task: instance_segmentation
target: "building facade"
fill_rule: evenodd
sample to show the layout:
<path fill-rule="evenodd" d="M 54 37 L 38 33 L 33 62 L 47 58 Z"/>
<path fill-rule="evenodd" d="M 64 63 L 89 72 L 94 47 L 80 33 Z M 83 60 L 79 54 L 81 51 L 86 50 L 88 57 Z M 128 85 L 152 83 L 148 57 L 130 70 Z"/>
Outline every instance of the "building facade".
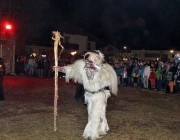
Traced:
<path fill-rule="evenodd" d="M 63 43 L 66 44 L 76 44 L 78 45 L 78 49 L 76 50 L 78 54 L 79 53 L 80 54 L 81 53 L 88 50 L 92 50 L 96 49 L 96 42 L 88 40 L 88 36 L 86 36 L 74 34 L 63 33 L 63 38 L 64 36 Z M 70 51 L 72 50 L 68 50 L 66 51 Z"/>
<path fill-rule="evenodd" d="M 77 54 L 80 54 L 88 50 L 95 50 L 96 48 L 96 42 L 88 40 L 88 36 L 79 35 L 75 34 L 63 33 L 63 37 L 64 37 L 61 41 L 61 43 L 64 47 L 65 48 L 63 52 L 63 53 L 70 54 L 75 51 L 76 51 Z M 54 48 L 52 43 L 52 47 L 48 47 L 44 45 L 45 46 L 33 45 L 26 45 L 26 51 L 29 55 L 32 52 L 34 56 L 42 55 L 48 55 L 52 56 L 54 52 Z M 59 46 L 59 51 L 61 51 L 61 49 Z"/>

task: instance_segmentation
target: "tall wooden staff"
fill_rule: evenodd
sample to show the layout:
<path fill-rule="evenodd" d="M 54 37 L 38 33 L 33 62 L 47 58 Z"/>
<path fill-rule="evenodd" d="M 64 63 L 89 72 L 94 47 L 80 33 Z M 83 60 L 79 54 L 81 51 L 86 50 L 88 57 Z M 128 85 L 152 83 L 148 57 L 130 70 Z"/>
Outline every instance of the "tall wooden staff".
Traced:
<path fill-rule="evenodd" d="M 54 131 L 58 130 L 57 129 L 56 124 L 57 108 L 58 92 L 58 67 L 59 69 L 58 64 L 58 45 L 60 45 L 62 49 L 60 53 L 61 55 L 61 53 L 64 49 L 65 48 L 61 45 L 60 41 L 60 38 L 64 38 L 59 34 L 61 33 L 57 31 L 53 31 L 52 33 L 53 35 L 52 40 L 54 40 L 54 51 L 55 67 L 55 87 L 54 102 Z"/>

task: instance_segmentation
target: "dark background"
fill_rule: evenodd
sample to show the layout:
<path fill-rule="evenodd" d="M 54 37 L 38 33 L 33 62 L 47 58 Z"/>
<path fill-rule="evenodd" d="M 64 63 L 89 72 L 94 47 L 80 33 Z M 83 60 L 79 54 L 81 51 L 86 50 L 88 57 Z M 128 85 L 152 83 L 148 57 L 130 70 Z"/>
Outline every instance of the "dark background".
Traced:
<path fill-rule="evenodd" d="M 28 43 L 36 41 L 39 42 L 50 42 L 52 33 L 53 30 L 74 32 L 79 33 L 87 33 L 95 36 L 107 44 L 111 44 L 119 48 L 125 45 L 132 49 L 178 49 L 180 46 L 180 7 L 180 1 L 178 0 L 130 0 L 60 0 L 38 0 L 34 1 L 30 0 L 1 0 L 0 5 L 0 20 L 10 20 L 14 25 L 17 32 L 22 32 L 26 37 Z"/>

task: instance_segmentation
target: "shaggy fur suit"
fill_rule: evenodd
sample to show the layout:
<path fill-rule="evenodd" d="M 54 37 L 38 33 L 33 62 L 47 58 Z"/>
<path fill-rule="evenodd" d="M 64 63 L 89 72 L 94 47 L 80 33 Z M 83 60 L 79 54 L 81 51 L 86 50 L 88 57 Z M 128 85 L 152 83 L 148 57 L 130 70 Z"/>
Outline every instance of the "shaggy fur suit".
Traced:
<path fill-rule="evenodd" d="M 111 96 L 110 92 L 111 93 L 116 96 L 118 91 L 117 76 L 114 70 L 110 65 L 106 63 L 102 63 L 104 58 L 103 54 L 102 53 L 98 51 L 98 57 L 96 58 L 97 55 L 93 56 L 95 54 L 93 53 L 90 54 L 90 61 L 99 69 L 93 69 L 89 67 L 86 67 L 86 63 L 85 60 L 78 60 L 72 64 L 68 66 L 65 66 L 63 70 L 66 75 L 66 82 L 69 82 L 70 79 L 72 79 L 76 82 L 81 83 L 84 85 L 85 93 L 85 102 L 87 103 L 88 117 L 88 122 L 84 130 L 83 137 L 88 140 L 94 140 L 100 137 L 100 135 L 106 134 L 109 129 L 106 117 L 106 113 L 107 99 Z M 108 88 L 110 90 L 107 90 L 107 86 Z M 98 59 L 98 64 L 97 62 Z"/>

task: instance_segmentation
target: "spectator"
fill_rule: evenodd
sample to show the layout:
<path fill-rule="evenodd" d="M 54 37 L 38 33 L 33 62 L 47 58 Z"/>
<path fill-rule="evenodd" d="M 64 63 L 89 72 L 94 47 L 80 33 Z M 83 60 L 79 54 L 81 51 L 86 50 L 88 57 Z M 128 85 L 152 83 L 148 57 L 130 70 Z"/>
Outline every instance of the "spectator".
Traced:
<path fill-rule="evenodd" d="M 132 75 L 133 67 L 132 63 L 129 63 L 129 66 L 127 67 L 127 71 L 128 85 L 130 87 L 132 87 Z"/>
<path fill-rule="evenodd" d="M 31 76 L 35 75 L 34 70 L 35 72 L 35 67 L 36 63 L 33 57 L 34 56 L 31 56 L 28 62 L 29 66 L 29 76 Z"/>
<path fill-rule="evenodd" d="M 163 72 L 161 67 L 159 67 L 156 71 L 157 87 L 157 89 L 158 91 L 162 90 L 162 78 Z"/>
<path fill-rule="evenodd" d="M 38 76 L 38 71 L 37 66 L 38 64 L 37 63 L 38 61 L 36 57 L 34 57 L 35 64 L 34 67 L 34 76 Z"/>
<path fill-rule="evenodd" d="M 172 71 L 172 81 L 174 81 L 174 77 L 176 73 L 177 69 L 177 67 L 175 67 L 174 61 L 173 63 L 172 61 L 171 66 L 169 70 L 171 73 Z"/>
<path fill-rule="evenodd" d="M 28 60 L 26 60 L 26 62 L 24 64 L 25 75 L 28 76 L 29 74 L 29 67 Z"/>
<path fill-rule="evenodd" d="M 146 62 L 149 67 L 150 65 L 150 60 L 146 60 L 148 61 Z"/>
<path fill-rule="evenodd" d="M 123 82 L 122 84 L 122 74 L 123 70 L 121 66 L 119 65 L 117 65 L 115 69 L 115 71 L 117 75 L 118 82 L 118 86 L 122 86 Z"/>
<path fill-rule="evenodd" d="M 24 58 L 23 57 L 25 56 L 21 56 L 19 63 L 20 71 L 21 72 L 18 74 L 23 75 L 25 74 L 24 65 Z"/>
<path fill-rule="evenodd" d="M 127 73 L 127 67 L 126 65 L 123 69 L 122 76 L 123 80 L 123 84 L 125 84 L 126 88 L 128 86 L 128 82 Z"/>
<path fill-rule="evenodd" d="M 135 63 L 135 65 L 132 72 L 133 82 L 134 86 L 133 84 L 134 87 L 138 87 L 138 80 L 139 72 L 139 68 L 138 63 Z"/>
<path fill-rule="evenodd" d="M 18 76 L 20 72 L 20 65 L 19 58 L 18 56 L 15 62 L 15 72 Z"/>
<path fill-rule="evenodd" d="M 4 92 L 2 82 L 3 84 L 3 78 L 4 66 L 4 62 L 2 58 L 0 58 L 0 101 L 1 101 L 5 100 L 4 96 Z"/>
<path fill-rule="evenodd" d="M 158 61 L 154 61 L 155 72 L 157 70 L 158 66 Z"/>
<path fill-rule="evenodd" d="M 143 79 L 144 67 L 145 67 L 142 62 L 141 62 L 139 66 L 139 73 L 138 82 L 138 86 L 142 88 L 144 87 L 143 83 Z"/>
<path fill-rule="evenodd" d="M 147 62 L 145 65 L 143 76 L 144 82 L 143 81 L 144 87 L 144 88 L 148 89 L 149 81 L 150 71 L 150 67 Z"/>
<path fill-rule="evenodd" d="M 177 70 L 175 75 L 176 83 L 176 88 L 178 93 L 180 94 L 180 63 L 178 63 Z"/>
<path fill-rule="evenodd" d="M 41 56 L 38 58 L 37 65 L 37 72 L 39 73 L 37 73 L 39 77 L 42 77 L 43 75 L 43 58 Z"/>
<path fill-rule="evenodd" d="M 48 77 L 49 63 L 48 59 L 47 59 L 45 56 L 43 65 L 44 71 L 44 76 L 47 77 Z"/>
<path fill-rule="evenodd" d="M 150 77 L 151 86 L 155 88 L 156 86 L 155 87 L 156 81 L 155 83 L 156 77 L 155 68 L 153 68 L 155 67 L 151 68 Z"/>
<path fill-rule="evenodd" d="M 168 71 L 170 70 L 170 65 L 167 65 L 166 63 L 165 68 L 163 71 L 163 80 L 164 84 L 163 82 L 163 88 L 166 88 L 167 85 L 169 85 L 169 83 L 172 79 L 172 72 Z"/>

